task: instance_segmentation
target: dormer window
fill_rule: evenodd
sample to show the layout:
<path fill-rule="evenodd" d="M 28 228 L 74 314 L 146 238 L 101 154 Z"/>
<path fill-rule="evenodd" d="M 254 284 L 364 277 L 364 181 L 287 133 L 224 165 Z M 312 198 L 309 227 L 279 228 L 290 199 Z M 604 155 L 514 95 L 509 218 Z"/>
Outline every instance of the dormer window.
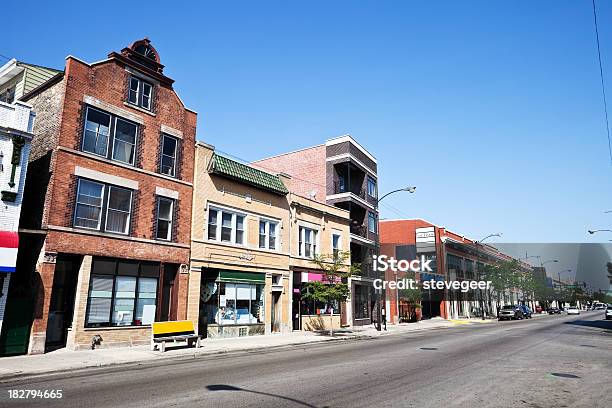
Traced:
<path fill-rule="evenodd" d="M 151 110 L 153 93 L 153 85 L 139 78 L 132 76 L 130 79 L 128 97 L 128 102 L 135 105 L 147 110 Z"/>

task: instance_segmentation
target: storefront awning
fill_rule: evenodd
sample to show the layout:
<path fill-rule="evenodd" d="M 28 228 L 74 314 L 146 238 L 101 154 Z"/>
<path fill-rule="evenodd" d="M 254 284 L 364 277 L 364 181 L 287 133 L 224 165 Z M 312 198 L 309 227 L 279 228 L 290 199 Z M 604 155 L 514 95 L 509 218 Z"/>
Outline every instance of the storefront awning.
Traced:
<path fill-rule="evenodd" d="M 16 268 L 16 264 L 19 240 L 17 232 L 0 231 L 0 273 L 11 273 L 15 272 Z"/>
<path fill-rule="evenodd" d="M 246 283 L 265 284 L 265 273 L 249 272 L 236 271 L 228 270 L 209 270 L 205 272 L 203 268 L 203 271 L 206 275 L 206 279 L 213 280 L 217 282 L 225 282 Z M 213 274 L 209 273 L 213 271 Z"/>

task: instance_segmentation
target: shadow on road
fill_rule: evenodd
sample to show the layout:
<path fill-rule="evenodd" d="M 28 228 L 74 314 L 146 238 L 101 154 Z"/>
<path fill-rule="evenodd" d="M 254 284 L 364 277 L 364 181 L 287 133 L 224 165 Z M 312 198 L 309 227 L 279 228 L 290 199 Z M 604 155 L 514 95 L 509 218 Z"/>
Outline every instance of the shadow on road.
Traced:
<path fill-rule="evenodd" d="M 577 320 L 573 321 L 566 322 L 563 324 L 576 325 L 581 326 L 592 327 L 606 330 L 608 332 L 612 332 L 612 320 Z"/>
<path fill-rule="evenodd" d="M 212 384 L 205 387 L 210 391 L 238 391 L 277 398 L 292 402 L 306 407 L 313 408 L 318 408 L 315 406 L 307 403 L 296 399 L 280 395 L 250 390 L 230 385 L 222 384 Z"/>

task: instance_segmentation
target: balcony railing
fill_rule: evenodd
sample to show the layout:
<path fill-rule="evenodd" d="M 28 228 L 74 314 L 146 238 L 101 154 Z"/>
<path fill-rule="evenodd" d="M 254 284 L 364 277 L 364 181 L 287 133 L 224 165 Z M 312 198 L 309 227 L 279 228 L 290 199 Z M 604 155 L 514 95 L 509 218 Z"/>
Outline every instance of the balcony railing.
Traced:
<path fill-rule="evenodd" d="M 0 101 L 0 126 L 3 127 L 31 133 L 33 126 L 35 114 L 31 110 L 29 106 L 20 102 L 9 104 Z"/>
<path fill-rule="evenodd" d="M 366 198 L 366 193 L 364 189 L 363 188 L 359 189 L 351 189 L 346 186 L 346 185 L 338 183 L 339 182 L 334 182 L 334 194 L 351 193 L 365 200 Z"/>
<path fill-rule="evenodd" d="M 356 235 L 360 236 L 364 238 L 368 238 L 368 234 L 367 227 L 363 225 L 361 226 L 355 226 L 351 225 L 350 228 L 350 233 Z"/>

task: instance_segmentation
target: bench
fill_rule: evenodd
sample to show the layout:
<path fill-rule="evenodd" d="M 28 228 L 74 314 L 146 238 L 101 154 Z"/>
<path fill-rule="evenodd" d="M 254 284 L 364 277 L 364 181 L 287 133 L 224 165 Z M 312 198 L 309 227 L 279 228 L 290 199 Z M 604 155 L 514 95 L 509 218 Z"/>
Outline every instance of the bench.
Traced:
<path fill-rule="evenodd" d="M 155 350 L 158 345 L 161 352 L 165 352 L 166 343 L 169 342 L 175 343 L 180 342 L 187 342 L 188 346 L 191 347 L 195 341 L 197 349 L 200 347 L 200 336 L 196 334 L 193 322 L 188 320 L 184 321 L 177 321 L 155 322 L 152 323 L 152 329 L 151 350 Z"/>

